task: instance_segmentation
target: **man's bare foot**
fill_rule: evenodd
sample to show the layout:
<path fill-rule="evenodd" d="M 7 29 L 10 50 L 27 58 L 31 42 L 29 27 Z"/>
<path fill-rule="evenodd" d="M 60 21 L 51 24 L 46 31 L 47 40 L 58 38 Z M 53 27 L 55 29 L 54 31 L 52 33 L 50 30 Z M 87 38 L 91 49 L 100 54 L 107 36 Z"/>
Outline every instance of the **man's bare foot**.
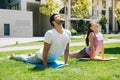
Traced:
<path fill-rule="evenodd" d="M 15 56 L 13 52 L 12 54 L 11 54 L 9 59 L 14 59 L 14 55 Z"/>

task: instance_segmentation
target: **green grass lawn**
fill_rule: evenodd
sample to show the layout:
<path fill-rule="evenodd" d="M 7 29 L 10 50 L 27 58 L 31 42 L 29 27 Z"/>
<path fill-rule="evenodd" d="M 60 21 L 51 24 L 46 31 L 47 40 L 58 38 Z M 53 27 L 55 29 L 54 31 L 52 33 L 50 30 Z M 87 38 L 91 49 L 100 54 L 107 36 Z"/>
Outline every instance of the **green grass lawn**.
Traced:
<path fill-rule="evenodd" d="M 103 37 L 106 39 L 120 39 L 120 34 L 103 34 Z"/>
<path fill-rule="evenodd" d="M 107 56 L 111 56 L 118 57 L 118 59 L 117 60 L 105 61 L 78 61 L 77 59 L 69 58 L 69 66 L 63 67 L 64 68 L 54 69 L 50 69 L 52 68 L 45 69 L 39 68 L 29 64 L 26 64 L 22 62 L 11 60 L 6 59 L 0 60 L 0 80 L 120 80 L 120 47 L 120 43 L 109 43 L 105 44 L 105 55 Z M 30 52 L 34 53 L 39 49 L 34 49 L 36 50 L 28 50 L 16 51 L 4 52 L 0 52 L 0 57 L 5 57 L 11 54 L 12 53 L 20 54 L 21 53 L 26 53 Z M 85 46 L 73 46 L 75 47 L 70 47 L 70 51 L 74 51 L 80 49 L 81 49 Z M 61 57 L 58 59 L 63 60 L 63 58 Z"/>
<path fill-rule="evenodd" d="M 20 43 L 16 45 L 16 44 L 4 46 L 4 47 L 17 46 L 25 46 L 36 45 L 40 44 L 43 45 L 43 41 L 37 41 L 33 42 L 29 42 L 25 43 Z M 103 35 L 104 39 L 120 39 L 120 35 L 118 34 L 105 34 Z M 71 42 L 84 42 L 85 41 L 85 37 L 81 37 L 83 38 L 71 38 Z M 79 37 L 82 35 L 79 35 L 81 34 L 77 35 Z"/>

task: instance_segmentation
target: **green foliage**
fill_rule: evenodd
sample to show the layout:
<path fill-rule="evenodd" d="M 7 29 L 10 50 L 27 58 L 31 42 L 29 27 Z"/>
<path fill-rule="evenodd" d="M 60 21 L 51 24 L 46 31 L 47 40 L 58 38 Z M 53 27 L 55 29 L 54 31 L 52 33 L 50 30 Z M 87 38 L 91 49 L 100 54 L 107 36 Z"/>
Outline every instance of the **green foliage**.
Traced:
<path fill-rule="evenodd" d="M 107 19 L 105 15 L 102 15 L 102 16 L 99 21 L 99 23 L 102 27 L 103 31 L 103 33 L 106 33 L 106 27 Z"/>
<path fill-rule="evenodd" d="M 120 32 L 120 4 L 118 4 L 116 10 L 115 10 L 117 21 L 118 25 L 118 29 Z"/>
<path fill-rule="evenodd" d="M 72 35 L 76 35 L 77 33 L 77 31 L 76 30 L 72 28 L 71 30 L 70 30 Z"/>
<path fill-rule="evenodd" d="M 120 4 L 118 4 L 116 10 L 115 9 L 116 16 L 118 21 L 120 21 Z"/>
<path fill-rule="evenodd" d="M 101 19 L 99 20 L 99 24 L 104 27 L 105 27 L 106 23 L 107 23 L 107 19 L 106 16 L 102 15 Z"/>
<path fill-rule="evenodd" d="M 64 7 L 58 12 L 61 14 L 65 14 L 65 7 Z"/>
<path fill-rule="evenodd" d="M 84 33 L 86 28 L 86 25 L 85 27 L 86 21 L 84 19 L 80 19 L 78 23 L 78 32 L 80 32 Z"/>
<path fill-rule="evenodd" d="M 39 9 L 40 9 L 40 13 L 44 14 L 49 16 L 50 15 L 54 13 L 59 13 L 60 9 L 63 8 L 63 1 L 61 0 L 46 0 L 46 1 L 42 3 Z"/>
<path fill-rule="evenodd" d="M 120 7 L 118 8 L 117 8 L 115 12 L 116 12 L 117 20 L 120 21 Z"/>
<path fill-rule="evenodd" d="M 84 19 L 80 19 L 78 23 L 78 26 L 82 26 L 81 27 L 85 26 L 86 22 Z"/>
<path fill-rule="evenodd" d="M 88 11 L 90 7 L 91 4 L 89 0 L 78 0 L 76 4 L 73 6 L 72 5 L 73 13 L 72 15 L 78 17 L 79 18 L 83 18 L 88 15 Z"/>

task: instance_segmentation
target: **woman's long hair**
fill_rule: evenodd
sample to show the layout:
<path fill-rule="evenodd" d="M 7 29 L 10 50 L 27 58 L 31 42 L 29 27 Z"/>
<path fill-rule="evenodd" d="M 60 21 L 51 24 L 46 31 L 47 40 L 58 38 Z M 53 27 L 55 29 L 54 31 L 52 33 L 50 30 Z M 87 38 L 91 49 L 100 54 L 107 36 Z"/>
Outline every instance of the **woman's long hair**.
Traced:
<path fill-rule="evenodd" d="M 91 26 L 91 22 L 89 22 L 87 26 L 88 28 L 88 30 L 86 38 L 86 45 L 89 46 L 89 35 L 92 31 L 93 32 L 90 28 Z"/>

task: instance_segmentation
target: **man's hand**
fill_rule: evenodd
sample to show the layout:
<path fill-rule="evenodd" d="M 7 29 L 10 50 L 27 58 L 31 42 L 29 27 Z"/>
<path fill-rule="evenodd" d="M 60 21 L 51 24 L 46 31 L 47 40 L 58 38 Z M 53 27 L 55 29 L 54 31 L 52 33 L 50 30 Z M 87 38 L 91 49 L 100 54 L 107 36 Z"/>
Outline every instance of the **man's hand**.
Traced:
<path fill-rule="evenodd" d="M 45 68 L 49 67 L 47 66 L 47 62 L 43 62 L 44 69 Z"/>
<path fill-rule="evenodd" d="M 64 60 L 65 64 L 68 64 L 68 60 L 69 50 L 69 43 L 68 43 L 64 52 Z"/>
<path fill-rule="evenodd" d="M 70 65 L 67 63 L 68 64 L 63 64 L 66 66 Z"/>

